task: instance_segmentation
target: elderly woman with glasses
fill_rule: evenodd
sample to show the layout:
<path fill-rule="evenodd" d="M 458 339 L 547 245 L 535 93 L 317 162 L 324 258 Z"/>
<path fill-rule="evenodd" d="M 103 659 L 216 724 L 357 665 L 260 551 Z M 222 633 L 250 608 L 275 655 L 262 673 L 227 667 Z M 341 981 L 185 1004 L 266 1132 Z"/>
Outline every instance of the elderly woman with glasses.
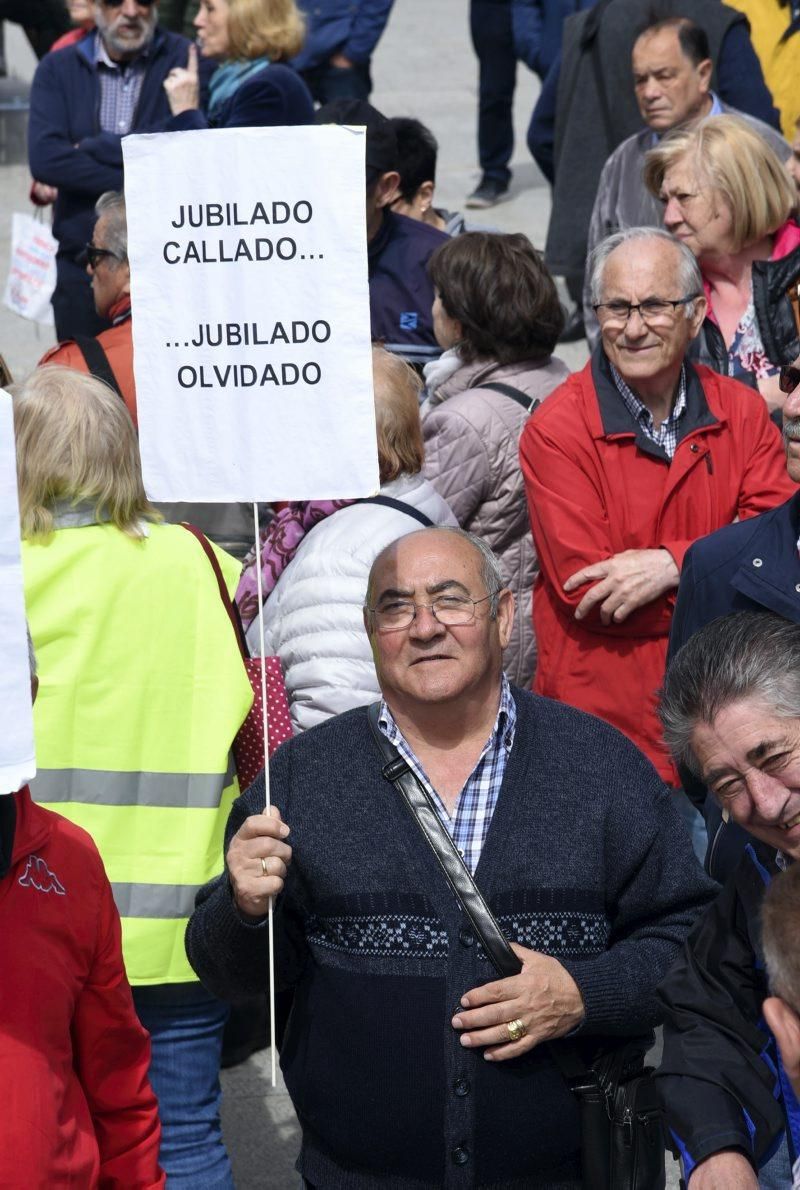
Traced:
<path fill-rule="evenodd" d="M 694 253 L 700 265 L 709 310 L 694 352 L 700 360 L 723 374 L 731 375 L 760 390 L 771 410 L 781 409 L 783 400 L 779 376 L 781 365 L 792 365 L 800 353 L 796 293 L 800 272 L 800 227 L 796 221 L 797 192 L 781 160 L 761 136 L 739 117 L 724 115 L 672 133 L 647 155 L 643 179 L 651 192 L 664 203 L 664 227 Z"/>
<path fill-rule="evenodd" d="M 201 112 L 197 50 L 191 48 L 187 68 L 174 68 L 165 80 L 164 86 L 173 116 L 169 129 L 174 130 L 212 127 L 281 126 L 313 123 L 313 103 L 306 85 L 295 71 L 284 64 L 300 51 L 305 37 L 305 20 L 293 0 L 202 0 L 194 22 L 200 54 L 220 63 L 211 79 L 207 112 Z"/>

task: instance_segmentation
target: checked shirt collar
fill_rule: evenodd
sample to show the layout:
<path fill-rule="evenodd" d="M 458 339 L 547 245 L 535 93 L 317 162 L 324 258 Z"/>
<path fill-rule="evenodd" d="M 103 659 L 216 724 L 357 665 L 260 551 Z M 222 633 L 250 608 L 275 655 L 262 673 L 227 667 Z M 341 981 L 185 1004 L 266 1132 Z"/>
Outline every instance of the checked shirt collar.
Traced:
<path fill-rule="evenodd" d="M 493 729 L 472 772 L 466 781 L 458 797 L 452 818 L 424 771 L 420 762 L 401 733 L 386 702 L 381 700 L 379 719 L 380 730 L 397 749 L 431 797 L 441 821 L 451 835 L 468 869 L 474 875 L 497 801 L 515 734 L 517 711 L 507 678 L 502 675 L 500 704 Z"/>
<path fill-rule="evenodd" d="M 614 382 L 619 393 L 629 412 L 636 421 L 647 438 L 662 448 L 670 460 L 673 458 L 678 442 L 679 421 L 686 409 L 687 384 L 685 365 L 681 369 L 678 393 L 670 416 L 662 422 L 660 429 L 656 429 L 652 415 L 649 410 L 628 385 L 613 364 L 609 360 L 609 365 Z"/>

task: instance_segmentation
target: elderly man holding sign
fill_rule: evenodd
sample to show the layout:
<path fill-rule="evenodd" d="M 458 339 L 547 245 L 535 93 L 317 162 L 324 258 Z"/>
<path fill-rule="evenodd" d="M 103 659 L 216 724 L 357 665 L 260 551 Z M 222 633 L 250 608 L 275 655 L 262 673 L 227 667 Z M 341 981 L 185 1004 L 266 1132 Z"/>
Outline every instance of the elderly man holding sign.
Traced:
<path fill-rule="evenodd" d="M 201 893 L 187 932 L 188 957 L 206 987 L 234 999 L 264 986 L 267 976 L 266 909 L 275 897 L 276 983 L 295 993 L 280 1059 L 304 1133 L 299 1169 L 310 1186 L 365 1188 L 383 1181 L 395 1187 L 579 1187 L 581 1175 L 579 1106 L 558 1069 L 562 1046 L 543 1045 L 573 1033 L 584 1059 L 647 1035 L 658 1018 L 654 991 L 712 888 L 694 859 L 670 797 L 641 753 L 614 729 L 583 713 L 510 687 L 501 670 L 514 615 L 514 596 L 503 587 L 496 559 L 481 542 L 457 529 L 428 528 L 405 536 L 377 556 L 365 594 L 364 623 L 373 651 L 383 699 L 330 720 L 281 746 L 270 765 L 273 809 L 267 814 L 261 778 L 235 803 L 227 829 L 225 874 Z M 476 926 L 444 875 L 455 867 L 480 888 L 512 946 L 516 975 L 498 979 Z M 430 810 L 425 826 L 407 802 L 407 778 Z M 421 831 L 447 856 L 442 867 Z"/>

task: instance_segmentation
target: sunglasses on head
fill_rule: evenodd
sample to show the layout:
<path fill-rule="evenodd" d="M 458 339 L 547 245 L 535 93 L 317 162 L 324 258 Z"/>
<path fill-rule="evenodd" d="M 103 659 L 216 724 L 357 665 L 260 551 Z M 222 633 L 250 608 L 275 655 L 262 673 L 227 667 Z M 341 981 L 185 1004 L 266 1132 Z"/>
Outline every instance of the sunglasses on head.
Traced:
<path fill-rule="evenodd" d="M 791 394 L 797 387 L 800 382 L 800 368 L 793 365 L 781 366 L 779 378 L 779 386 L 781 391 L 785 394 Z"/>

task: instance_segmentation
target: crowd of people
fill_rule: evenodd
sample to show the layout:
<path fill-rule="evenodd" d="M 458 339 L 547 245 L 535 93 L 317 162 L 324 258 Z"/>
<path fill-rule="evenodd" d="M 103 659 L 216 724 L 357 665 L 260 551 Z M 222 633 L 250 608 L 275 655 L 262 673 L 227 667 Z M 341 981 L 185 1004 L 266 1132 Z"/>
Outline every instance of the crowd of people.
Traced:
<path fill-rule="evenodd" d="M 479 67 L 479 179 L 464 208 L 488 210 L 510 192 L 514 75 L 523 61 L 543 82 L 527 138 L 554 192 L 545 252 L 524 236 L 470 227 L 470 215 L 436 206 L 437 137 L 408 112 L 388 117 L 371 105 L 371 58 L 393 0 L 69 0 L 47 0 L 24 15 L 40 55 L 30 107 L 31 200 L 51 210 L 58 251 L 54 312 L 58 343 L 13 391 L 21 540 L 37 759 L 37 778 L 0 799 L 0 995 L 4 1006 L 0 1061 L 9 1095 L 0 1134 L 0 1185 L 229 1190 L 234 1180 L 220 1125 L 220 1067 L 260 1046 L 272 970 L 282 1068 L 302 1131 L 298 1176 L 309 1189 L 663 1190 L 665 1146 L 678 1158 L 688 1190 L 781 1190 L 800 1184 L 800 749 L 800 107 L 789 64 L 800 47 L 800 3 L 773 0 L 471 0 L 470 25 Z M 379 489 L 374 497 L 263 504 L 255 543 L 251 505 L 153 504 L 141 478 L 122 140 L 130 133 L 315 124 L 365 125 L 365 219 Z M 270 757 L 252 726 L 261 613 L 272 678 Z M 592 355 L 572 374 L 558 345 L 586 334 Z M 659 1069 L 644 1068 L 658 1026 L 664 1029 Z M 602 1110 L 590 1129 L 586 1092 Z"/>

